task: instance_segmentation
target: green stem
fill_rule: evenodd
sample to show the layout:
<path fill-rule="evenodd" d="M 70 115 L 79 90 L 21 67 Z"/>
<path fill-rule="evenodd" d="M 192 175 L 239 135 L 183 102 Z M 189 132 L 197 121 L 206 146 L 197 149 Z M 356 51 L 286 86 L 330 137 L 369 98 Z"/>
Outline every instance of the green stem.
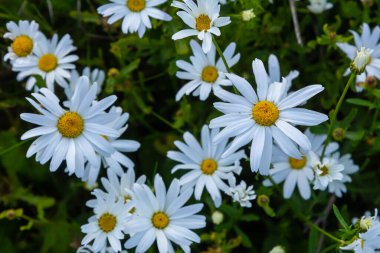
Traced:
<path fill-rule="evenodd" d="M 164 118 L 160 115 L 153 111 L 150 111 L 150 113 L 152 113 L 155 117 L 161 121 L 175 130 L 176 130 L 182 134 L 185 132 L 183 131 L 180 129 L 179 129 L 176 127 L 170 122 Z"/>
<path fill-rule="evenodd" d="M 379 112 L 379 107 L 378 103 L 374 103 L 376 104 L 376 108 L 372 123 L 370 129 L 370 133 L 372 134 L 376 126 L 378 116 Z"/>
<path fill-rule="evenodd" d="M 1 156 L 15 149 L 16 149 L 26 143 L 32 140 L 30 139 L 26 139 L 28 140 L 25 140 L 15 144 L 15 145 L 12 146 L 7 149 L 6 149 L 1 152 L 0 151 L 0 156 Z"/>
<path fill-rule="evenodd" d="M 214 36 L 213 35 L 212 40 L 213 42 L 220 57 L 221 57 L 224 64 L 228 72 L 228 73 L 232 73 L 232 72 L 229 66 L 228 65 L 228 64 L 221 49 L 218 44 Z"/>
<path fill-rule="evenodd" d="M 356 76 L 355 72 L 350 75 L 350 77 L 339 99 L 336 107 L 331 118 L 326 141 L 322 151 L 321 160 L 323 159 L 326 149 L 330 141 L 332 132 L 334 128 L 335 120 L 336 122 L 337 115 L 345 97 L 349 88 L 351 84 L 354 80 Z"/>
<path fill-rule="evenodd" d="M 324 235 L 337 242 L 341 244 L 345 244 L 345 241 L 342 240 L 334 236 L 318 226 L 313 223 L 309 221 L 306 221 L 306 222 L 309 227 L 314 229 L 318 231 Z"/>

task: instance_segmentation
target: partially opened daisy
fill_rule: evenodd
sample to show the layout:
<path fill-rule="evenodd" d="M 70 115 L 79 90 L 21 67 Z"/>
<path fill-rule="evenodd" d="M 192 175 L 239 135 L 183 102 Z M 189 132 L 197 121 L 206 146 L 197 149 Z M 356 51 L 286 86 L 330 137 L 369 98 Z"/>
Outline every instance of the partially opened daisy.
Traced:
<path fill-rule="evenodd" d="M 141 253 L 146 252 L 156 240 L 159 253 L 174 252 L 173 243 L 177 244 L 185 252 L 190 252 L 190 246 L 193 242 L 200 243 L 200 237 L 191 230 L 205 227 L 205 217 L 197 214 L 203 207 L 203 204 L 195 204 L 184 206 L 192 195 L 192 189 L 188 189 L 184 191 L 180 192 L 180 185 L 177 179 L 174 179 L 167 190 L 161 177 L 157 174 L 154 180 L 154 184 L 155 194 L 147 185 L 134 184 L 135 200 L 134 198 L 136 208 L 132 219 L 128 221 L 125 227 L 125 232 L 130 234 L 131 238 L 124 244 L 127 249 L 136 247 L 136 252 Z"/>
<path fill-rule="evenodd" d="M 105 125 L 110 120 L 110 116 L 104 111 L 115 102 L 117 96 L 108 96 L 93 105 L 97 90 L 97 84 L 90 84 L 87 77 L 79 78 L 77 87 L 71 100 L 69 108 L 64 108 L 60 105 L 60 101 L 51 90 L 44 88 L 40 89 L 40 93 L 33 93 L 32 96 L 37 100 L 26 98 L 40 114 L 28 113 L 23 113 L 19 116 L 26 121 L 38 125 L 38 127 L 28 131 L 21 136 L 22 141 L 23 140 L 39 136 L 31 145 L 27 153 L 27 158 L 36 154 L 36 161 L 44 164 L 51 159 L 50 166 L 50 171 L 56 171 L 63 161 L 66 160 L 66 165 L 70 174 L 75 173 L 78 178 L 83 177 L 84 171 L 84 165 L 87 159 L 94 166 L 98 166 L 97 152 L 105 156 L 110 156 L 115 150 L 111 144 L 101 136 L 107 136 L 118 137 L 120 132 Z"/>
<path fill-rule="evenodd" d="M 202 50 L 199 44 L 195 41 L 191 39 L 190 45 L 194 55 L 190 57 L 191 63 L 186 62 L 182 60 L 177 60 L 176 65 L 182 70 L 177 72 L 176 76 L 181 79 L 191 80 L 179 90 L 176 95 L 176 101 L 180 100 L 185 94 L 188 95 L 192 93 L 195 96 L 199 96 L 202 101 L 208 98 L 211 91 L 215 92 L 216 90 L 221 88 L 221 86 L 231 86 L 232 84 L 230 80 L 223 74 L 228 72 L 225 67 L 221 58 L 216 61 L 215 57 L 216 55 L 216 50 L 214 45 L 211 46 L 211 49 L 206 55 Z M 234 66 L 240 58 L 240 54 L 234 55 L 236 44 L 234 43 L 230 43 L 223 53 L 229 66 L 230 67 Z"/>
<path fill-rule="evenodd" d="M 75 69 L 75 65 L 73 63 L 78 59 L 78 55 L 71 55 L 70 53 L 77 49 L 73 45 L 73 41 L 67 33 L 62 39 L 58 41 L 58 36 L 55 34 L 51 40 L 46 39 L 44 35 L 34 50 L 33 55 L 28 58 L 28 61 L 18 61 L 14 63 L 13 70 L 21 72 L 17 76 L 18 81 L 22 81 L 25 77 L 30 77 L 28 82 L 27 89 L 32 89 L 36 82 L 36 79 L 31 76 L 39 74 L 46 83 L 46 87 L 54 92 L 54 84 L 56 83 L 63 87 L 67 86 L 67 82 L 65 79 L 70 79 L 70 74 L 69 70 Z"/>
<path fill-rule="evenodd" d="M 363 90 L 363 87 L 367 80 L 365 79 L 374 77 L 380 81 L 380 45 L 379 41 L 380 37 L 380 26 L 375 26 L 371 32 L 371 30 L 368 24 L 364 23 L 362 26 L 362 32 L 361 36 L 355 31 L 351 31 L 354 37 L 355 45 L 351 45 L 347 43 L 337 43 L 337 45 L 346 55 L 352 62 L 355 58 L 358 51 L 366 52 L 369 56 L 368 65 L 367 63 L 365 67 L 364 72 L 356 76 L 356 90 L 359 92 Z M 348 75 L 351 71 L 348 67 L 344 75 Z"/>
<path fill-rule="evenodd" d="M 185 143 L 178 141 L 173 142 L 181 152 L 175 151 L 169 151 L 167 155 L 170 159 L 180 162 L 181 164 L 175 166 L 172 170 L 173 173 L 180 169 L 189 171 L 180 178 L 179 183 L 186 188 L 195 188 L 195 198 L 199 200 L 205 187 L 212 198 L 216 207 L 220 207 L 222 199 L 220 191 L 224 192 L 228 190 L 229 186 L 224 181 L 234 176 L 233 173 L 240 174 L 242 168 L 240 166 L 240 160 L 246 156 L 243 150 L 238 151 L 233 153 L 227 157 L 223 158 L 221 156 L 228 146 L 227 147 L 228 142 L 225 140 L 217 144 L 212 141 L 219 132 L 219 129 L 214 129 L 210 131 L 207 125 L 202 127 L 201 136 L 201 144 L 197 141 L 193 135 L 187 132 L 183 136 Z"/>
<path fill-rule="evenodd" d="M 109 0 L 110 3 L 101 6 L 97 9 L 98 13 L 99 13 L 105 17 L 109 17 L 108 22 L 110 25 L 123 18 L 122 25 L 122 32 L 126 34 L 131 33 L 137 32 L 140 38 L 142 38 L 147 28 L 149 29 L 153 28 L 150 19 L 151 18 L 160 20 L 169 21 L 173 18 L 166 13 L 155 7 L 166 2 L 168 0 Z"/>
<path fill-rule="evenodd" d="M 354 253 L 373 253 L 378 252 L 379 249 L 380 251 L 380 224 L 377 224 L 369 229 L 365 232 L 361 233 L 358 234 L 358 238 L 348 245 L 343 247 L 340 247 L 340 249 L 354 251 Z"/>
<path fill-rule="evenodd" d="M 253 70 L 257 86 L 257 94 L 249 83 L 244 79 L 234 74 L 226 74 L 233 84 L 242 95 L 237 95 L 224 90 L 220 90 L 214 93 L 224 102 L 215 102 L 213 107 L 225 114 L 210 121 L 210 127 L 213 128 L 225 127 L 214 139 L 215 143 L 223 142 L 229 138 L 234 137 L 232 143 L 222 156 L 222 158 L 226 158 L 241 147 L 252 141 L 251 147 L 250 160 L 251 170 L 259 173 L 263 175 L 268 175 L 272 156 L 273 138 L 282 151 L 286 154 L 297 159 L 301 159 L 302 155 L 298 149 L 297 144 L 305 150 L 311 150 L 311 145 L 310 140 L 298 129 L 293 125 L 298 125 L 311 126 L 320 124 L 328 119 L 326 115 L 311 110 L 300 108 L 295 108 L 323 90 L 323 86 L 319 84 L 311 85 L 294 92 L 289 95 L 286 95 L 287 82 L 285 78 L 281 83 L 276 82 L 269 85 L 268 75 L 261 60 L 257 59 L 253 61 Z"/>
<path fill-rule="evenodd" d="M 280 82 L 282 77 L 280 69 L 280 64 L 277 57 L 273 54 L 272 53 L 269 57 L 268 61 L 269 83 Z M 292 84 L 292 81 L 299 76 L 299 71 L 295 70 L 293 70 L 289 72 L 285 78 L 287 81 L 287 91 L 291 88 Z"/>
<path fill-rule="evenodd" d="M 92 71 L 90 67 L 85 67 L 83 70 L 81 75 L 80 75 L 76 69 L 72 70 L 70 74 L 70 79 L 68 84 L 65 88 L 64 90 L 67 97 L 69 99 L 71 98 L 75 90 L 77 83 L 78 85 L 78 80 L 80 76 L 86 76 L 89 78 L 90 83 L 97 83 L 98 87 L 97 95 L 101 92 L 103 83 L 104 83 L 105 77 L 105 72 L 102 70 L 95 68 Z"/>
<path fill-rule="evenodd" d="M 219 28 L 227 25 L 231 22 L 229 17 L 219 17 L 220 9 L 220 5 L 218 0 L 198 0 L 196 4 L 191 0 L 183 0 L 185 2 L 173 1 L 172 6 L 182 9 L 182 11 L 178 11 L 177 14 L 190 29 L 185 29 L 175 33 L 172 37 L 173 40 L 176 40 L 191 36 L 196 36 L 203 41 L 202 46 L 203 52 L 207 53 L 211 50 L 212 40 L 212 35 L 220 36 L 221 33 Z"/>
<path fill-rule="evenodd" d="M 89 217 L 88 224 L 81 226 L 81 231 L 86 234 L 81 243 L 85 246 L 89 246 L 94 252 L 106 251 L 108 245 L 110 245 L 113 251 L 117 252 L 121 252 L 121 241 L 124 237 L 123 231 L 127 222 L 132 217 L 130 212 L 133 207 L 130 203 L 124 203 L 124 199 L 117 199 L 114 195 L 110 194 L 104 199 L 101 197 L 97 196 L 97 203 L 94 209 L 95 216 Z"/>
<path fill-rule="evenodd" d="M 236 185 L 236 178 L 234 177 L 230 177 L 228 181 L 229 181 L 229 188 L 227 192 L 226 193 L 232 197 L 233 201 L 233 202 L 237 202 L 239 203 L 241 207 L 246 207 L 250 208 L 252 205 L 251 201 L 255 199 L 256 199 L 256 194 L 254 190 L 253 189 L 253 185 L 247 186 L 246 182 L 243 179 L 240 183 L 240 184 Z"/>
<path fill-rule="evenodd" d="M 43 35 L 39 32 L 39 24 L 34 21 L 29 22 L 25 20 L 19 20 L 18 24 L 12 21 L 8 22 L 6 25 L 8 32 L 5 33 L 3 37 L 7 38 L 12 40 L 12 43 L 10 47 L 8 47 L 8 53 L 4 57 L 4 61 L 10 60 L 14 61 L 18 59 L 22 59 L 25 60 L 28 56 L 32 55 L 33 51 L 37 46 L 40 40 Z"/>

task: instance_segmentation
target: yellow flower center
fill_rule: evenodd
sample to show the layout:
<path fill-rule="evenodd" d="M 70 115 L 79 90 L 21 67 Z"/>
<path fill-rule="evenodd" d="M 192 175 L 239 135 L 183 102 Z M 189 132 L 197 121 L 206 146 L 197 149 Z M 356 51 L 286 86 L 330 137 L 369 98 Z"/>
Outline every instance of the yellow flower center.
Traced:
<path fill-rule="evenodd" d="M 158 212 L 154 213 L 151 220 L 154 227 L 158 229 L 163 229 L 167 227 L 169 223 L 169 218 L 165 213 L 160 211 L 161 212 Z"/>
<path fill-rule="evenodd" d="M 115 228 L 117 221 L 115 216 L 109 213 L 104 213 L 98 220 L 98 224 L 101 230 L 105 232 L 106 233 L 110 232 Z"/>
<path fill-rule="evenodd" d="M 329 174 L 329 168 L 325 165 L 321 166 L 323 167 L 319 166 L 318 165 L 318 169 L 322 171 L 322 174 L 321 172 L 320 176 L 324 176 Z"/>
<path fill-rule="evenodd" d="M 66 112 L 58 119 L 57 126 L 58 130 L 62 135 L 63 136 L 67 138 L 75 138 L 81 135 L 83 131 L 84 127 L 84 123 L 83 119 L 78 113 L 74 112 Z"/>
<path fill-rule="evenodd" d="M 296 159 L 292 157 L 288 157 L 290 158 L 288 160 L 290 165 L 292 169 L 296 170 L 300 170 L 300 169 L 304 168 L 304 167 L 306 164 L 307 160 L 305 156 L 301 156 L 303 157 L 300 159 Z"/>
<path fill-rule="evenodd" d="M 38 66 L 41 70 L 45 72 L 49 72 L 53 70 L 57 67 L 58 63 L 58 60 L 56 56 L 52 54 L 48 53 L 40 57 L 38 64 Z"/>
<path fill-rule="evenodd" d="M 263 126 L 270 126 L 274 124 L 277 120 L 279 117 L 279 111 L 277 107 L 271 102 L 264 100 L 265 101 L 260 101 L 253 106 L 252 111 L 252 116 L 256 123 Z"/>
<path fill-rule="evenodd" d="M 202 80 L 209 83 L 213 83 L 217 80 L 218 76 L 218 70 L 213 66 L 207 66 L 203 69 L 202 74 Z"/>
<path fill-rule="evenodd" d="M 23 35 L 19 35 L 21 36 L 16 37 L 11 46 L 12 49 L 15 54 L 19 57 L 23 57 L 27 56 L 32 53 L 33 47 L 33 41 L 29 36 Z"/>
<path fill-rule="evenodd" d="M 207 30 L 210 29 L 211 25 L 211 20 L 208 15 L 202 14 L 196 18 L 196 29 L 199 31 Z"/>
<path fill-rule="evenodd" d="M 142 11 L 145 7 L 146 5 L 146 1 L 144 0 L 127 0 L 127 5 L 128 9 L 134 12 L 138 12 Z"/>
<path fill-rule="evenodd" d="M 211 159 L 206 159 L 202 161 L 201 166 L 201 170 L 204 174 L 209 175 L 211 175 L 217 170 L 218 166 L 218 165 L 215 160 Z"/>

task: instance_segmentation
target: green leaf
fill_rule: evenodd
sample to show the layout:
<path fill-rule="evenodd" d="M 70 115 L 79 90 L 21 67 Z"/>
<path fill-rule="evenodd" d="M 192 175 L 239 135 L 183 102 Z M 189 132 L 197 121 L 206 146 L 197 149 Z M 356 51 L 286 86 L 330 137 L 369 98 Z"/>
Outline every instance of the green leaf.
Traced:
<path fill-rule="evenodd" d="M 345 230 L 349 230 L 349 227 L 345 221 L 336 205 L 333 205 L 333 211 L 340 224 L 342 225 Z"/>
<path fill-rule="evenodd" d="M 239 227 L 235 226 L 234 229 L 237 234 L 242 240 L 242 245 L 247 248 L 252 248 L 252 245 L 251 240 L 248 235 L 243 232 Z"/>
<path fill-rule="evenodd" d="M 316 253 L 317 251 L 318 231 L 314 229 L 310 229 L 310 232 L 308 242 L 308 253 Z"/>
<path fill-rule="evenodd" d="M 346 100 L 347 102 L 348 103 L 360 106 L 367 107 L 371 109 L 375 108 L 376 106 L 375 104 L 367 100 L 356 98 L 350 98 Z"/>

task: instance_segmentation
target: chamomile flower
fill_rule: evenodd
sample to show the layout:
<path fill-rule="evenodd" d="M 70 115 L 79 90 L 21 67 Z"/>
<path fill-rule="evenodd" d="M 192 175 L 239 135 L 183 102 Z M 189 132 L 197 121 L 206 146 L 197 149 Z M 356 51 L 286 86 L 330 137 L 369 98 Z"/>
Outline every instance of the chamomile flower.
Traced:
<path fill-rule="evenodd" d="M 98 87 L 97 95 L 101 92 L 103 83 L 104 83 L 105 77 L 105 72 L 102 70 L 96 68 L 92 70 L 88 67 L 85 67 L 83 70 L 81 75 L 80 75 L 76 69 L 72 70 L 70 76 L 69 84 L 65 87 L 64 92 L 69 100 L 72 96 L 74 92 L 80 76 L 86 76 L 89 78 L 90 83 L 97 83 Z"/>
<path fill-rule="evenodd" d="M 63 87 L 67 86 L 67 82 L 65 79 L 70 79 L 70 74 L 69 70 L 75 69 L 75 65 L 72 63 L 79 59 L 77 55 L 69 55 L 77 48 L 73 46 L 73 41 L 67 33 L 59 42 L 56 33 L 50 41 L 44 35 L 33 52 L 34 54 L 29 57 L 27 61 L 16 61 L 13 65 L 13 70 L 20 72 L 17 76 L 18 81 L 22 81 L 25 77 L 30 77 L 28 81 L 27 88 L 28 90 L 32 89 L 36 82 L 36 80 L 32 75 L 40 75 L 44 81 L 45 80 L 47 88 L 54 92 L 54 84 L 56 83 Z"/>
<path fill-rule="evenodd" d="M 95 215 L 89 218 L 88 224 L 81 226 L 81 231 L 86 234 L 81 243 L 85 246 L 88 246 L 91 241 L 94 241 L 90 247 L 94 252 L 105 251 L 108 244 L 109 244 L 114 252 L 121 252 L 121 241 L 124 237 L 123 231 L 127 222 L 128 222 L 131 217 L 130 211 L 134 207 L 129 203 L 124 204 L 124 199 L 118 199 L 116 202 L 116 197 L 110 193 L 105 200 L 101 197 L 97 196 L 97 204 L 94 208 Z"/>
<path fill-rule="evenodd" d="M 127 156 L 124 153 L 134 152 L 139 149 L 140 143 L 136 141 L 132 140 L 116 138 L 115 136 L 102 135 L 102 138 L 113 147 L 114 151 L 111 155 L 107 156 L 102 155 L 101 153 L 97 153 L 96 156 L 97 161 L 94 163 L 87 163 L 82 180 L 87 182 L 91 185 L 95 184 L 100 171 L 101 165 L 103 162 L 104 167 L 107 167 L 114 171 L 117 175 L 121 176 L 124 172 L 123 167 L 134 169 L 134 165 L 133 161 Z M 109 113 L 112 117 L 104 125 L 118 132 L 120 136 L 124 134 L 128 127 L 127 122 L 129 118 L 129 114 L 122 111 L 122 108 L 118 107 L 112 107 L 109 111 Z"/>
<path fill-rule="evenodd" d="M 110 25 L 123 18 L 122 25 L 122 32 L 126 34 L 131 33 L 137 32 L 140 38 L 142 38 L 147 28 L 149 29 L 153 28 L 150 19 L 151 18 L 160 20 L 169 21 L 173 18 L 166 13 L 155 7 L 166 2 L 168 0 L 110 0 L 108 4 L 101 6 L 97 9 L 98 13 L 105 17 L 109 17 L 108 22 Z"/>
<path fill-rule="evenodd" d="M 93 249 L 89 246 L 82 246 L 77 249 L 76 253 L 94 253 Z M 95 253 L 129 253 L 125 250 L 122 250 L 118 252 L 114 251 L 111 247 L 105 247 L 104 249 L 98 252 Z"/>
<path fill-rule="evenodd" d="M 317 125 L 327 120 L 327 116 L 323 114 L 310 110 L 295 107 L 303 103 L 324 89 L 320 84 L 311 85 L 290 94 L 286 95 L 287 82 L 285 78 L 281 83 L 276 82 L 269 85 L 268 75 L 261 60 L 257 59 L 253 61 L 253 70 L 257 85 L 257 95 L 252 87 L 245 79 L 233 74 L 226 74 L 233 84 L 242 95 L 237 95 L 221 89 L 214 94 L 224 102 L 217 102 L 213 104 L 215 108 L 225 114 L 210 121 L 210 128 L 214 128 L 225 127 L 214 138 L 215 143 L 223 142 L 229 138 L 234 137 L 232 143 L 227 149 L 221 157 L 226 158 L 236 150 L 252 141 L 251 147 L 250 162 L 252 172 L 258 172 L 263 175 L 268 175 L 272 154 L 273 138 L 285 154 L 300 160 L 302 156 L 296 145 L 297 143 L 303 150 L 311 150 L 311 144 L 308 138 L 293 125 L 299 125 L 310 126 Z"/>
<path fill-rule="evenodd" d="M 347 43 L 337 43 L 337 45 L 346 55 L 353 62 L 357 55 L 357 52 L 363 51 L 365 55 L 369 54 L 364 71 L 364 72 L 356 76 L 356 90 L 360 93 L 363 89 L 363 85 L 366 81 L 367 78 L 374 77 L 380 81 L 380 45 L 379 41 L 380 37 L 380 27 L 376 25 L 372 32 L 368 24 L 364 23 L 362 27 L 362 33 L 360 36 L 356 31 L 351 31 L 354 37 L 355 45 L 351 45 Z M 348 75 L 352 71 L 348 67 L 344 75 Z"/>
<path fill-rule="evenodd" d="M 346 246 L 342 247 L 340 247 L 340 249 L 345 250 L 352 250 L 356 253 L 374 253 L 380 250 L 380 224 L 377 224 L 366 231 L 366 232 L 358 234 L 358 238 L 356 239 L 350 244 Z"/>
<path fill-rule="evenodd" d="M 353 218 L 352 221 L 353 225 L 358 228 L 359 228 L 360 231 L 364 232 L 377 225 L 380 224 L 380 220 L 378 216 L 378 211 L 376 208 L 372 217 L 370 211 L 366 211 L 363 216 L 359 219 L 360 218 Z"/>
<path fill-rule="evenodd" d="M 272 53 L 269 57 L 268 62 L 269 82 L 270 84 L 276 82 L 281 82 L 281 76 L 280 65 L 277 57 L 273 54 Z M 299 76 L 299 71 L 295 70 L 293 70 L 289 72 L 285 78 L 287 81 L 287 86 L 286 90 L 288 91 L 291 87 L 292 85 L 292 81 Z"/>
<path fill-rule="evenodd" d="M 29 22 L 25 20 L 19 20 L 18 24 L 12 21 L 8 22 L 6 25 L 8 32 L 4 34 L 4 38 L 12 39 L 12 43 L 10 47 L 8 47 L 8 53 L 4 57 L 4 61 L 10 60 L 12 62 L 18 59 L 22 59 L 25 60 L 28 56 L 32 55 L 33 51 L 37 46 L 40 40 L 43 35 L 39 31 L 39 24 L 34 21 Z"/>
<path fill-rule="evenodd" d="M 270 169 L 269 174 L 272 180 L 277 184 L 284 181 L 283 190 L 283 195 L 286 200 L 293 195 L 296 185 L 302 198 L 306 200 L 310 198 L 311 194 L 310 185 L 313 181 L 314 177 L 314 171 L 311 162 L 311 158 L 308 151 L 301 148 L 302 159 L 299 159 L 286 155 L 276 144 L 273 148 L 272 161 L 273 169 Z M 316 135 L 311 133 L 308 128 L 305 132 L 305 134 L 311 142 L 311 150 L 320 155 L 322 152 L 327 135 Z M 337 150 L 339 147 L 337 143 L 333 142 L 326 147 L 325 155 L 328 156 Z M 266 186 L 272 186 L 272 182 L 267 178 L 263 183 Z"/>
<path fill-rule="evenodd" d="M 32 96 L 37 100 L 26 98 L 41 114 L 27 113 L 23 113 L 19 116 L 26 121 L 38 125 L 38 127 L 28 131 L 21 136 L 22 141 L 23 140 L 39 136 L 31 145 L 27 152 L 27 158 L 36 154 L 36 161 L 44 164 L 51 159 L 50 166 L 50 171 L 56 171 L 63 161 L 66 160 L 67 169 L 70 174 L 75 173 L 78 178 L 83 177 L 84 171 L 84 164 L 87 159 L 93 166 L 97 166 L 98 161 L 96 152 L 106 156 L 110 156 L 115 151 L 114 147 L 101 136 L 119 137 L 119 132 L 105 125 L 110 119 L 110 116 L 104 111 L 115 102 L 117 96 L 110 96 L 105 98 L 94 104 L 93 103 L 96 96 L 97 84 L 90 85 L 89 81 L 87 77 L 82 77 L 78 79 L 78 84 L 70 103 L 70 108 L 62 108 L 59 100 L 51 90 L 44 88 L 40 89 L 39 93 L 33 93 Z"/>
<path fill-rule="evenodd" d="M 176 95 L 176 101 L 180 100 L 183 95 L 192 93 L 195 96 L 199 96 L 202 101 L 208 98 L 210 92 L 221 88 L 221 86 L 230 86 L 232 85 L 231 81 L 227 79 L 224 73 L 228 73 L 221 58 L 216 61 L 215 57 L 216 55 L 216 50 L 214 45 L 212 45 L 210 50 L 206 55 L 202 50 L 199 44 L 195 41 L 191 39 L 190 45 L 194 55 L 190 57 L 191 63 L 186 62 L 182 60 L 177 60 L 176 65 L 183 71 L 178 71 L 176 75 L 179 79 L 191 80 L 179 90 Z M 223 53 L 230 68 L 237 63 L 240 58 L 240 54 L 234 55 L 236 44 L 231 42 L 230 44 Z"/>
<path fill-rule="evenodd" d="M 177 14 L 190 29 L 185 29 L 175 33 L 172 37 L 173 40 L 176 40 L 191 36 L 196 36 L 203 41 L 202 46 L 203 52 L 207 53 L 211 50 L 212 40 L 212 35 L 220 36 L 221 33 L 219 28 L 227 25 L 231 22 L 229 17 L 219 17 L 220 9 L 220 5 L 218 0 L 198 0 L 196 4 L 191 0 L 184 0 L 184 3 L 177 1 L 173 1 L 172 6 L 182 9 L 182 11 L 178 11 Z"/>
<path fill-rule="evenodd" d="M 175 252 L 172 243 L 174 243 L 181 247 L 184 252 L 190 252 L 190 245 L 194 242 L 199 243 L 200 239 L 198 235 L 191 230 L 205 227 L 205 217 L 197 214 L 203 207 L 203 204 L 195 204 L 183 206 L 189 200 L 192 195 L 192 189 L 188 189 L 184 191 L 180 192 L 180 185 L 177 179 L 173 180 L 168 190 L 167 190 L 161 177 L 157 174 L 155 177 L 154 184 L 155 194 L 147 185 L 134 184 L 135 202 L 135 211 L 133 219 L 127 222 L 124 232 L 131 234 L 131 238 L 124 244 L 127 249 L 136 247 L 136 253 L 145 253 L 156 240 L 159 253 Z"/>
<path fill-rule="evenodd" d="M 336 180 L 339 181 L 343 180 L 343 176 L 342 172 L 344 169 L 344 165 L 338 163 L 338 160 L 333 157 L 323 157 L 322 162 L 319 156 L 312 151 L 309 151 L 310 161 L 314 171 L 315 176 L 314 185 L 313 189 L 325 190 L 332 182 Z"/>
<path fill-rule="evenodd" d="M 333 6 L 333 4 L 328 2 L 327 0 L 309 0 L 309 5 L 306 7 L 310 10 L 309 11 L 315 14 L 320 14 L 327 10 L 331 9 Z"/>
<path fill-rule="evenodd" d="M 242 207 L 252 207 L 251 201 L 255 199 L 256 199 L 256 194 L 254 190 L 252 185 L 248 186 L 244 180 L 241 181 L 239 185 L 236 185 L 236 180 L 233 176 L 229 181 L 230 186 L 227 192 L 227 194 L 231 196 L 234 202 L 238 202 Z"/>
<path fill-rule="evenodd" d="M 199 200 L 205 187 L 212 198 L 216 207 L 220 207 L 222 199 L 220 191 L 227 191 L 229 187 L 223 180 L 227 180 L 232 177 L 234 177 L 233 173 L 240 174 L 242 168 L 240 166 L 240 159 L 245 158 L 245 154 L 243 150 L 238 151 L 224 158 L 220 157 L 227 147 L 228 142 L 225 140 L 217 144 L 213 143 L 213 140 L 218 133 L 220 129 L 214 129 L 210 131 L 207 125 L 202 127 L 201 134 L 201 144 L 197 141 L 193 135 L 187 132 L 183 136 L 185 143 L 178 141 L 173 142 L 181 152 L 175 151 L 169 151 L 167 155 L 170 159 L 180 162 L 181 164 L 177 165 L 172 169 L 172 173 L 180 169 L 189 170 L 189 172 L 185 174 L 180 178 L 179 183 L 186 188 L 195 188 L 195 198 Z"/>

